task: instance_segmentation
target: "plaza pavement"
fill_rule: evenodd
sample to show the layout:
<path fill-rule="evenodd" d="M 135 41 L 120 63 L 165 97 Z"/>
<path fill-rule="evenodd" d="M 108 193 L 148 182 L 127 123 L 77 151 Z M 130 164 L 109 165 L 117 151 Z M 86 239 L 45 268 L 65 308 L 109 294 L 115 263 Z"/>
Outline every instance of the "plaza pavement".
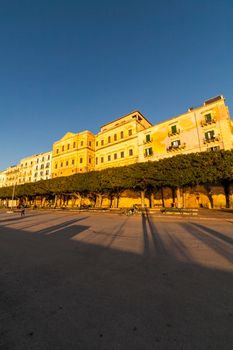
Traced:
<path fill-rule="evenodd" d="M 0 210 L 0 350 L 19 350 L 100 349 L 112 350 L 136 349 L 229 350 L 233 349 L 233 216 L 230 212 L 206 217 L 207 213 L 198 217 L 164 217 L 147 213 L 140 216 L 129 216 L 108 213 L 32 211 L 27 211 L 25 218 L 20 218 L 19 213 L 9 214 Z"/>

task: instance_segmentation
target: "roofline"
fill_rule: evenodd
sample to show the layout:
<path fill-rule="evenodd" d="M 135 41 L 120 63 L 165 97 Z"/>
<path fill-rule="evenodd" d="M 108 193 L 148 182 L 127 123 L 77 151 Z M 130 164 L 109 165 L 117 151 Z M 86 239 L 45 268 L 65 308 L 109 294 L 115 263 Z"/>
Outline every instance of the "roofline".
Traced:
<path fill-rule="evenodd" d="M 153 125 L 139 110 L 135 110 L 123 116 L 113 120 L 113 121 L 107 123 L 99 127 L 101 128 L 105 127 L 107 125 L 117 121 L 126 117 L 130 115 L 135 113 L 139 113 L 151 126 Z"/>
<path fill-rule="evenodd" d="M 203 104 L 203 105 L 200 106 L 195 108 L 189 108 L 187 111 L 187 112 L 182 113 L 176 116 L 165 120 L 155 124 L 152 126 L 156 126 L 173 120 L 186 115 L 190 113 L 192 113 L 202 108 L 208 108 L 209 105 L 215 104 L 220 101 L 225 101 L 225 97 L 222 95 L 218 95 L 222 97 L 221 99 L 217 100 L 207 104 L 204 103 L 212 99 L 205 100 Z"/>

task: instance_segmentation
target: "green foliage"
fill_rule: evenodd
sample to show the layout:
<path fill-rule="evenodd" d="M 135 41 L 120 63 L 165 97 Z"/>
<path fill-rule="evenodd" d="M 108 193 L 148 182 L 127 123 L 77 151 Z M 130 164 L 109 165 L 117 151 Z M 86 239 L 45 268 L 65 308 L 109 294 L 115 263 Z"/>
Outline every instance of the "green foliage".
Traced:
<path fill-rule="evenodd" d="M 19 198 L 24 197 L 66 195 L 78 194 L 82 196 L 90 195 L 94 197 L 98 194 L 105 194 L 111 196 L 119 196 L 121 192 L 127 189 L 131 189 L 137 191 L 146 191 L 150 193 L 164 187 L 178 188 L 179 187 L 194 186 L 198 184 L 221 184 L 226 187 L 233 182 L 233 150 L 229 151 L 206 152 L 198 153 L 193 153 L 185 155 L 180 155 L 151 162 L 134 164 L 129 166 L 110 168 L 104 170 L 72 175 L 68 177 L 62 177 L 31 183 L 16 186 L 15 192 L 15 196 Z M 0 198 L 11 198 L 13 189 L 12 187 L 4 187 L 0 189 Z"/>

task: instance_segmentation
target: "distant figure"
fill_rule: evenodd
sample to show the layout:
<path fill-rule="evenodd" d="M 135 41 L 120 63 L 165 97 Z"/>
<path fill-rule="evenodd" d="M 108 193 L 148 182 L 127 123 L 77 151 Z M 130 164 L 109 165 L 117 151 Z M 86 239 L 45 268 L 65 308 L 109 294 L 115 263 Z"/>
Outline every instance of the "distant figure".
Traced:
<path fill-rule="evenodd" d="M 25 215 L 25 209 L 24 205 L 21 205 L 20 210 L 21 208 L 21 217 L 24 217 Z"/>

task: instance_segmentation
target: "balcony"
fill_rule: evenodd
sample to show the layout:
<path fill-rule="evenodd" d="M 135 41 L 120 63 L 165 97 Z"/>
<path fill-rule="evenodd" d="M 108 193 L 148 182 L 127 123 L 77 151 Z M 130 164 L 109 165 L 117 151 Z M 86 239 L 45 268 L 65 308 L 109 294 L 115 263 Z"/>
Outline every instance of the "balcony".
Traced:
<path fill-rule="evenodd" d="M 212 117 L 209 119 L 203 119 L 201 122 L 201 127 L 204 127 L 209 125 L 214 124 L 216 123 L 216 119 Z"/>
<path fill-rule="evenodd" d="M 220 140 L 219 136 L 211 136 L 213 137 L 205 138 L 204 137 L 203 143 L 206 144 L 208 143 L 220 141 Z"/>
<path fill-rule="evenodd" d="M 172 130 L 168 132 L 168 136 L 171 137 L 177 135 L 181 134 L 180 133 L 180 129 L 176 129 L 176 131 L 172 131 Z"/>
<path fill-rule="evenodd" d="M 148 144 L 152 142 L 154 140 L 151 138 L 147 140 L 145 140 L 144 139 L 143 144 Z"/>
<path fill-rule="evenodd" d="M 183 144 L 175 145 L 171 145 L 168 147 L 167 148 L 167 152 L 177 151 L 182 150 L 186 147 L 186 143 L 181 143 Z"/>
<path fill-rule="evenodd" d="M 153 156 L 153 151 L 150 153 L 144 153 L 144 157 L 147 158 Z"/>

